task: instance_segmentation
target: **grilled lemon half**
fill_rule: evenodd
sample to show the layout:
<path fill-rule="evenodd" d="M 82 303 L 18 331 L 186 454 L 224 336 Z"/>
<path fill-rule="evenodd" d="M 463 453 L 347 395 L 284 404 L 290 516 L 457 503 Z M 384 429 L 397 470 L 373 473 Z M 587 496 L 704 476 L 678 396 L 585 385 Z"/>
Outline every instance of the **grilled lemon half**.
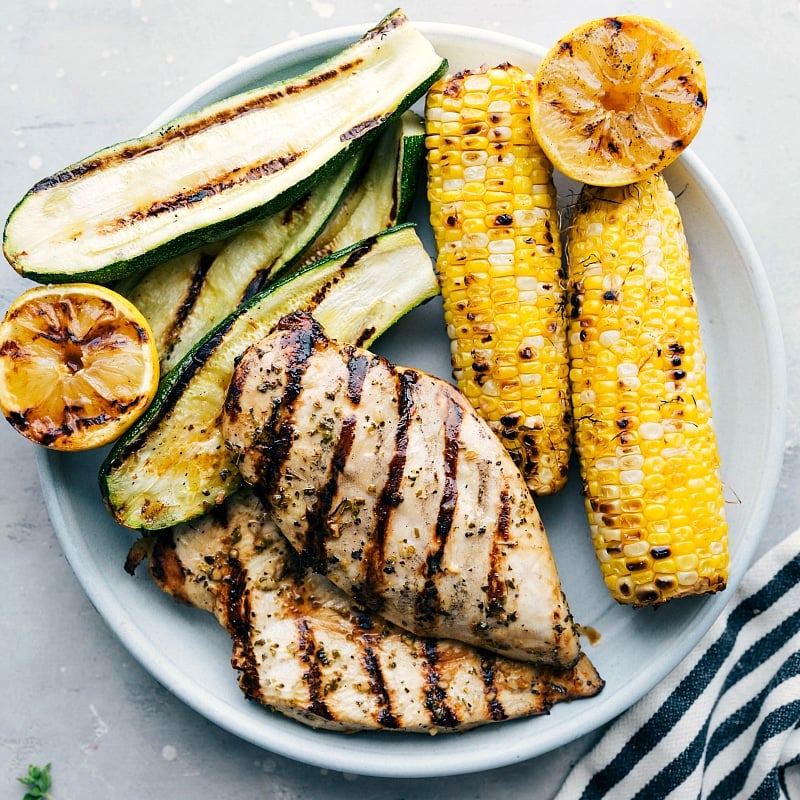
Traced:
<path fill-rule="evenodd" d="M 618 186 L 632 184 L 666 168 L 689 145 L 702 125 L 706 107 L 706 79 L 703 64 L 696 48 L 680 33 L 656 19 L 630 15 L 594 19 L 575 28 L 555 44 L 544 57 L 535 74 L 535 91 L 532 106 L 532 123 L 537 139 L 554 166 L 570 178 L 594 186 Z"/>
<path fill-rule="evenodd" d="M 22 294 L 13 302 L 0 326 L 0 406 L 5 417 L 18 432 L 33 442 L 53 449 L 71 451 L 92 449 L 113 441 L 143 413 L 155 395 L 159 378 L 158 354 L 149 325 L 137 308 L 115 291 L 100 285 L 75 283 L 33 287 Z"/>

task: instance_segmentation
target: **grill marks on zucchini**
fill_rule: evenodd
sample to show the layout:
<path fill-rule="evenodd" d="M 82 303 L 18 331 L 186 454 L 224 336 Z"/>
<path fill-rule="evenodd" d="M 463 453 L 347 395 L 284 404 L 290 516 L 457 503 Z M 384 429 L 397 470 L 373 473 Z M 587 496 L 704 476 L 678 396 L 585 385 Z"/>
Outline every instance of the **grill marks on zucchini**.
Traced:
<path fill-rule="evenodd" d="M 110 282 L 238 232 L 243 227 L 287 207 L 377 137 L 378 130 L 408 109 L 446 68 L 446 61 L 437 55 L 429 41 L 397 10 L 380 22 L 372 32 L 305 74 L 284 82 L 250 90 L 186 114 L 161 129 L 109 147 L 36 183 L 9 215 L 4 234 L 4 251 L 10 264 L 23 276 L 42 282 L 90 281 Z"/>
<path fill-rule="evenodd" d="M 414 198 L 424 156 L 424 129 L 420 116 L 409 110 L 388 125 L 368 154 L 362 171 L 353 182 L 315 241 L 308 246 L 297 261 L 300 265 L 310 263 L 387 228 L 405 221 Z"/>
<path fill-rule="evenodd" d="M 167 327 L 164 333 L 164 339 L 165 353 L 170 353 L 174 347 L 181 329 L 195 306 L 209 270 L 214 263 L 214 259 L 210 254 L 200 253 L 196 267 L 190 275 L 188 287 L 185 297 L 176 309 L 173 324 Z"/>
<path fill-rule="evenodd" d="M 211 335 L 205 338 L 193 352 L 192 357 L 182 363 L 181 368 L 170 373 L 162 384 L 156 397 L 140 424 L 134 428 L 131 435 L 123 437 L 119 440 L 101 467 L 101 480 L 125 465 L 128 460 L 142 450 L 159 431 L 159 426 L 179 414 L 187 392 L 192 386 L 194 380 L 203 367 L 212 361 L 235 321 L 235 317 L 231 316 L 216 328 Z M 211 420 L 197 420 L 201 427 L 196 428 L 194 422 L 188 421 L 192 433 L 197 432 L 204 435 L 208 430 L 207 425 L 215 425 L 218 418 L 218 414 Z M 178 460 L 186 454 L 182 450 L 173 453 L 173 458 Z M 151 509 L 156 502 L 154 498 L 148 501 Z"/>
<path fill-rule="evenodd" d="M 291 82 L 281 89 L 250 97 L 247 101 L 235 106 L 220 109 L 209 115 L 196 119 L 164 126 L 161 130 L 159 140 L 156 144 L 147 139 L 133 140 L 122 149 L 115 151 L 101 151 L 103 155 L 39 180 L 29 191 L 33 194 L 72 182 L 94 171 L 134 160 L 164 149 L 177 142 L 182 142 L 199 133 L 208 131 L 253 112 L 271 106 L 277 101 L 290 96 L 298 97 L 308 91 L 360 67 L 363 63 L 363 58 L 301 81 Z M 296 152 L 287 152 L 251 169 L 255 174 L 268 175 L 286 167 L 303 154 Z M 239 172 L 241 168 L 217 176 L 206 183 L 206 187 L 229 184 L 231 176 Z M 203 191 L 204 186 L 199 186 L 197 192 Z M 343 139 L 353 137 L 348 134 Z"/>
<path fill-rule="evenodd" d="M 187 209 L 204 200 L 214 197 L 219 197 L 232 189 L 239 188 L 247 184 L 254 184 L 287 168 L 304 156 L 305 152 L 291 151 L 271 158 L 264 162 L 246 167 L 237 167 L 220 173 L 187 191 L 180 191 L 151 203 L 132 208 L 124 215 L 108 218 L 97 226 L 97 233 L 107 235 L 134 225 L 144 220 Z M 169 142 L 153 147 L 144 146 L 137 150 L 132 148 L 121 154 L 110 153 L 107 157 L 96 159 L 81 169 L 68 170 L 39 182 L 29 191 L 34 194 L 72 182 L 97 170 L 107 169 L 112 165 L 166 148 Z M 369 130 L 377 125 L 373 119 L 362 131 Z M 349 132 L 341 141 L 358 138 Z M 211 126 L 197 126 L 203 130 L 208 130 Z M 183 140 L 187 136 L 177 136 L 175 140 Z"/>
<path fill-rule="evenodd" d="M 385 115 L 361 121 L 348 130 L 341 134 L 340 139 L 343 143 L 356 140 L 363 136 L 370 131 L 379 127 L 386 119 Z"/>
<path fill-rule="evenodd" d="M 364 39 L 369 40 L 377 38 L 382 39 L 393 29 L 403 24 L 403 17 L 395 11 L 384 19 L 380 25 L 368 31 L 364 34 Z"/>
<path fill-rule="evenodd" d="M 85 161 L 72 167 L 50 176 L 40 179 L 29 191 L 30 194 L 35 194 L 73 181 L 85 175 L 89 174 L 103 164 L 103 158 L 91 161 Z"/>
<path fill-rule="evenodd" d="M 126 216 L 108 221 L 99 228 L 100 234 L 110 234 L 122 228 L 131 226 L 144 219 L 166 214 L 173 214 L 177 211 L 189 208 L 195 204 L 212 197 L 218 197 L 230 190 L 248 184 L 254 184 L 288 167 L 300 158 L 305 153 L 287 153 L 286 155 L 275 157 L 264 163 L 245 168 L 237 168 L 218 175 L 210 181 L 192 188 L 191 192 L 178 192 L 170 197 L 164 198 L 148 206 L 133 210 Z"/>

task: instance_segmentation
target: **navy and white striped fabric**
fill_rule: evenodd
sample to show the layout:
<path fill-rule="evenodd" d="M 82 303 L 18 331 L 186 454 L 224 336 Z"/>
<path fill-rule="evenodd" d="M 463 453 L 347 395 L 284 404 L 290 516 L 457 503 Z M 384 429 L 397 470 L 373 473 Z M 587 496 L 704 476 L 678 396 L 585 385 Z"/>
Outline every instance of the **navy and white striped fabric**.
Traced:
<path fill-rule="evenodd" d="M 613 723 L 590 752 L 573 767 L 556 800 L 592 800 L 596 798 L 654 800 L 749 798 L 800 798 L 800 529 L 763 556 L 748 572 L 724 612 L 690 655 L 654 690 Z"/>

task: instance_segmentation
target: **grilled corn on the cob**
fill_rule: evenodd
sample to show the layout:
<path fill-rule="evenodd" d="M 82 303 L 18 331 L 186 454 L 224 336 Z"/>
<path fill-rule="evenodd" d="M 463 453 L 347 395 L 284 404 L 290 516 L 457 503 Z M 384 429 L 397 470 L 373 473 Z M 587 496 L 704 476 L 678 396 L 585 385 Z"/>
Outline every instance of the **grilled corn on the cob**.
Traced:
<path fill-rule="evenodd" d="M 529 121 L 532 76 L 515 66 L 504 64 L 497 67 L 454 74 L 432 85 L 427 97 L 428 198 L 437 251 L 437 264 L 456 384 L 508 448 L 534 494 L 551 494 L 565 485 L 571 445 L 571 430 L 565 312 L 565 287 L 552 168 L 536 142 Z"/>
<path fill-rule="evenodd" d="M 728 569 L 727 527 L 702 343 L 687 246 L 677 205 L 663 177 L 659 176 L 615 190 L 585 187 L 569 227 L 566 246 L 569 269 L 570 301 L 569 341 L 576 450 L 579 456 L 591 533 L 604 579 L 614 598 L 622 603 L 651 606 L 678 596 L 718 591 L 725 587 Z"/>

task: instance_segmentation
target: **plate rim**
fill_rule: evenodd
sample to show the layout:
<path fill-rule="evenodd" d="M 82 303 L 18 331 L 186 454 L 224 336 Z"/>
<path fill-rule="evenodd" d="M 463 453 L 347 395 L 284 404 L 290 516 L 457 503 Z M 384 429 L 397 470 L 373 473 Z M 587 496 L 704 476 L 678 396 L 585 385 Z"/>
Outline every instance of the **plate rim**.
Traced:
<path fill-rule="evenodd" d="M 589 723 L 576 733 L 572 724 L 557 725 L 540 746 L 526 747 L 523 742 L 507 752 L 480 754 L 467 748 L 462 758 L 444 757 L 445 766 L 434 753 L 409 764 L 402 745 L 392 757 L 378 763 L 365 763 L 364 753 L 341 745 L 341 735 L 315 731 L 274 712 L 270 725 L 256 725 L 242 716 L 232 721 L 228 702 L 197 682 L 175 681 L 173 662 L 140 630 L 132 611 L 120 606 L 104 574 L 93 582 L 87 580 L 86 566 L 95 562 L 85 540 L 69 535 L 56 481 L 58 455 L 37 447 L 36 460 L 44 498 L 58 541 L 81 587 L 107 625 L 148 673 L 189 707 L 228 732 L 263 749 L 310 765 L 377 777 L 440 777 L 471 773 L 506 766 L 540 756 L 601 727 L 642 697 L 651 686 L 639 685 L 629 702 L 603 693 L 588 702 L 580 719 Z M 771 371 L 770 399 L 772 403 L 769 440 L 765 444 L 766 460 L 761 482 L 768 488 L 757 495 L 745 553 L 729 583 L 730 591 L 709 599 L 687 641 L 694 647 L 729 601 L 753 558 L 775 498 L 783 462 L 783 448 L 787 427 L 787 379 L 784 347 L 775 301 L 761 260 L 748 232 L 725 191 L 690 147 L 680 156 L 689 173 L 701 184 L 743 259 L 754 293 Z M 344 40 L 358 38 L 375 23 L 363 23 L 324 30 L 278 43 L 238 60 L 197 84 L 162 111 L 145 130 L 164 124 L 228 82 L 241 78 L 248 72 L 303 50 L 330 48 Z M 413 20 L 413 25 L 429 38 L 450 37 L 479 40 L 483 44 L 505 46 L 540 55 L 547 49 L 520 37 L 484 30 L 473 26 Z M 659 682 L 687 655 L 681 650 L 680 655 L 665 659 L 658 673 Z M 287 740 L 284 723 L 300 727 L 299 738 Z M 297 751 L 309 734 L 319 739 L 312 750 Z"/>

